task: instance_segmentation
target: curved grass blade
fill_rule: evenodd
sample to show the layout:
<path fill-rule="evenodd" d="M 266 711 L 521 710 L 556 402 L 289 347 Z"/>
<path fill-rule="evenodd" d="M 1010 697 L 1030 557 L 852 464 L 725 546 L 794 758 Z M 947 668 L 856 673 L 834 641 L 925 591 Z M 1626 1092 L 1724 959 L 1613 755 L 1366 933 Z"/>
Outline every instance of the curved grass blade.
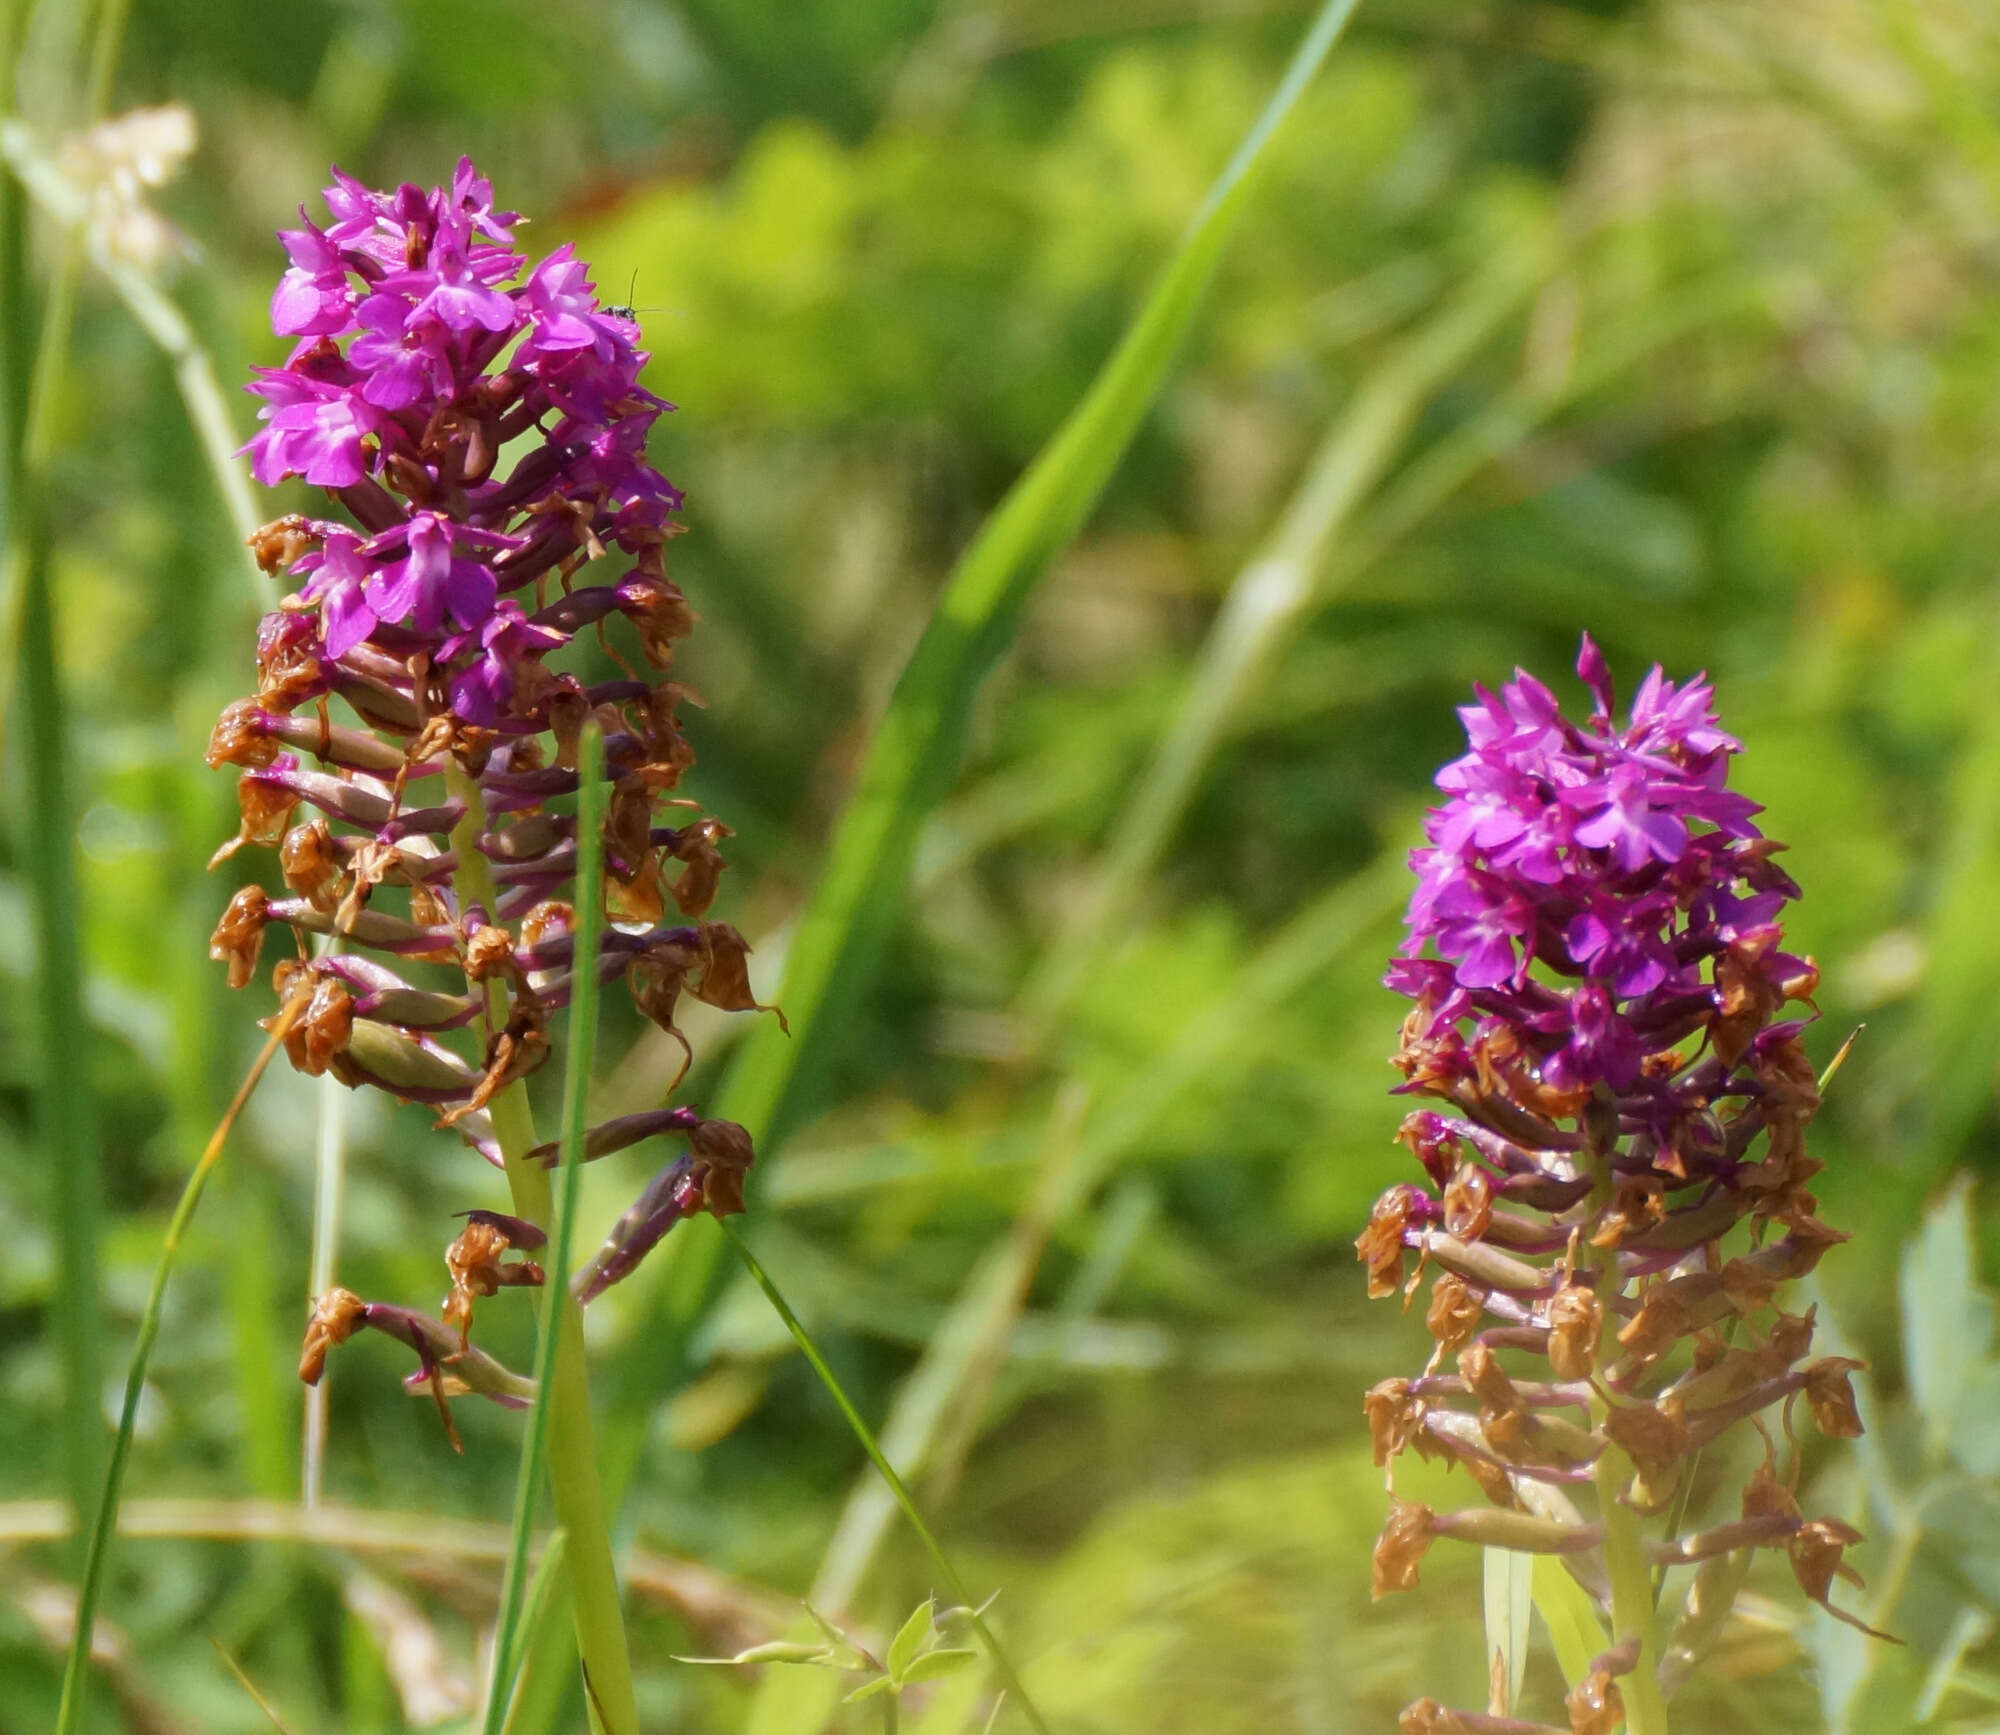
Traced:
<path fill-rule="evenodd" d="M 1375 368 L 1328 434 L 1267 541 L 1233 584 L 1146 774 L 1122 811 L 1088 895 L 1045 952 L 1021 998 L 1044 1026 L 1090 975 L 1122 911 L 1132 908 L 1140 884 L 1169 842 L 1235 714 L 1264 683 L 1318 600 L 1328 551 L 1381 478 L 1434 392 L 1524 303 L 1549 270 L 1553 245 L 1540 226 L 1496 256 L 1470 285 Z"/>
<path fill-rule="evenodd" d="M 941 798 L 958 772 L 976 691 L 1007 646 L 1045 566 L 1082 526 L 1158 393 L 1226 247 L 1267 146 L 1333 47 L 1359 0 L 1327 0 L 1264 110 L 1199 209 L 1130 328 L 1074 411 L 1006 496 L 957 565 L 875 731 L 824 868 L 791 945 L 780 993 L 791 1028 L 790 1040 L 772 1023 L 755 1032 L 731 1074 L 718 1112 L 748 1127 L 761 1148 L 783 1136 L 785 1115 L 869 972 L 899 903 L 922 816 Z"/>
<path fill-rule="evenodd" d="M 118 1505 L 149 1359 L 159 1332 L 165 1294 L 185 1233 L 235 1122 L 285 1038 L 305 1009 L 306 995 L 297 995 L 280 1009 L 270 1035 L 222 1117 L 184 1187 L 166 1231 L 127 1376 L 120 1419 L 89 1544 L 76 1613 L 76 1625 L 64 1676 L 54 1735 L 73 1735 L 81 1726 L 96 1612 L 111 1542 L 116 1530 Z"/>
<path fill-rule="evenodd" d="M 551 1533 L 528 1589 L 516 1631 L 514 1656 L 507 1672 L 510 1699 L 500 1735 L 529 1735 L 531 1729 L 552 1727 L 571 1684 L 565 1672 L 571 1646 L 563 1630 L 570 1612 L 565 1560 L 567 1534 L 559 1527 Z"/>
<path fill-rule="evenodd" d="M 949 788 L 960 766 L 971 711 L 982 681 L 1012 641 L 1022 612 L 1046 566 L 1082 525 L 1156 398 L 1222 257 L 1269 144 L 1323 64 L 1358 5 L 1358 0 L 1326 0 L 1263 110 L 1195 214 L 1130 327 L 1075 409 L 998 506 L 955 568 L 877 728 L 790 950 L 776 996 L 786 1009 L 791 1036 L 768 1023 L 753 1034 L 728 1077 L 716 1112 L 744 1125 L 767 1157 L 868 974 L 899 906 L 923 818 Z M 688 1324 L 707 1300 L 721 1249 L 719 1236 L 693 1223 L 683 1227 L 660 1303 L 662 1323 L 637 1333 L 620 1369 L 620 1392 L 650 1395 L 681 1352 Z M 607 1479 L 617 1488 L 637 1458 L 640 1439 L 630 1397 Z"/>
<path fill-rule="evenodd" d="M 487 1696 L 483 1735 L 500 1735 L 522 1656 L 521 1619 L 534 1517 L 539 1501 L 580 1176 L 601 984 L 595 969 L 576 971 L 569 1023 L 570 1042 L 564 1081 L 560 1155 L 535 1365 L 537 1392 L 524 1434 L 513 1510 L 511 1542 L 493 1648 L 493 1673 Z M 579 862 L 576 893 L 576 958 L 596 958 L 603 925 L 603 836 L 606 801 L 602 732 L 594 722 L 586 726 L 579 749 L 577 827 Z"/>
<path fill-rule="evenodd" d="M 1017 1670 L 984 1617 L 981 1608 L 943 1550 L 903 1482 L 825 1360 L 811 1336 L 750 1249 L 733 1220 L 725 1219 L 721 1225 L 751 1276 L 779 1316 L 836 1405 L 931 1558 L 945 1586 L 965 1610 L 996 1670 L 1038 1735 L 1051 1735 L 1047 1724 L 1026 1691 Z"/>

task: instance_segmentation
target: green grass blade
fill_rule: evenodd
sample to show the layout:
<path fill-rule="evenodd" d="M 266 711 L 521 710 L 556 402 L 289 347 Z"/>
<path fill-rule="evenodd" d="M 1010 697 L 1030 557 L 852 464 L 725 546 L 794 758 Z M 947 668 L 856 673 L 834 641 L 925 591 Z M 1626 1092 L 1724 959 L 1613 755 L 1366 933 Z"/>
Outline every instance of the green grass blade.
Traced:
<path fill-rule="evenodd" d="M 780 994 L 791 1028 L 790 1040 L 772 1023 L 757 1030 L 731 1074 L 719 1112 L 749 1127 L 761 1146 L 783 1136 L 785 1113 L 865 980 L 899 902 L 922 817 L 950 786 L 961 761 L 969 718 L 980 683 L 1012 640 L 1024 606 L 1049 561 L 1080 529 L 1162 386 L 1227 244 L 1267 146 L 1332 48 L 1358 0 L 1327 0 L 1261 115 L 1206 198 L 1126 334 L 1074 411 L 1002 501 L 953 572 L 870 744 L 827 860 L 789 951 Z"/>
<path fill-rule="evenodd" d="M 1002 501 L 953 571 L 872 740 L 809 904 L 803 913 L 775 994 L 788 1015 L 790 1037 L 768 1021 L 753 1034 L 730 1073 L 715 1112 L 742 1123 L 767 1153 L 786 1132 L 785 1119 L 867 977 L 899 905 L 924 817 L 948 789 L 960 765 L 969 718 L 980 684 L 1012 640 L 1026 603 L 1047 564 L 1080 528 L 1153 403 L 1212 279 L 1271 140 L 1321 67 L 1359 1 L 1326 0 L 1261 114 L 1206 197 L 1125 335 L 1072 413 Z M 684 1226 L 661 1301 L 662 1324 L 636 1334 L 617 1379 L 626 1417 L 607 1472 L 614 1489 L 628 1476 L 639 1451 L 637 1411 L 681 1353 L 688 1324 L 708 1298 L 721 1240 L 697 1223 Z"/>
<path fill-rule="evenodd" d="M 1506 1715 L 1518 1708 L 1529 1648 L 1532 1566 L 1536 1557 L 1516 1551 L 1490 1547 L 1482 1550 L 1484 1627 L 1486 1655 L 1496 1677 L 1504 1676 L 1507 1684 L 1506 1702 L 1498 1708 Z"/>
<path fill-rule="evenodd" d="M 1546 274 L 1554 257 L 1549 232 L 1539 226 L 1496 256 L 1463 292 L 1388 356 L 1366 379 L 1325 439 L 1269 538 L 1234 583 L 1203 647 L 1165 738 L 1116 824 L 1094 883 L 1070 922 L 1050 941 L 1022 999 L 1044 1027 L 1088 977 L 1143 880 L 1168 844 L 1232 720 L 1261 688 L 1317 602 L 1328 551 L 1382 477 L 1433 393 L 1522 305 Z"/>
<path fill-rule="evenodd" d="M 509 1702 L 500 1735 L 526 1735 L 531 1725 L 541 1721 L 545 1712 L 551 1722 L 555 1707 L 572 1684 L 566 1666 L 572 1648 L 560 1627 L 569 1603 L 565 1567 L 566 1533 L 560 1527 L 552 1531 L 527 1591 L 517 1627 L 513 1658 L 508 1668 Z"/>
<path fill-rule="evenodd" d="M 88 1075 L 89 1040 L 82 1002 L 83 963 L 75 856 L 77 801 L 67 700 L 60 684 L 50 548 L 38 479 L 26 478 L 7 527 L 21 556 L 17 569 L 23 592 L 20 655 L 28 821 L 22 829 L 36 945 L 35 1009 L 41 1038 L 35 1089 L 37 1135 L 56 1228 L 57 1266 L 52 1302 L 64 1375 L 62 1454 L 78 1519 L 92 1508 L 103 1451 L 100 1409 L 102 1324 L 97 1267 L 99 1177 L 93 1104 Z"/>
<path fill-rule="evenodd" d="M 111 1543 L 116 1532 L 119 1500 L 150 1356 L 158 1336 L 166 1290 L 189 1225 L 234 1124 L 306 1003 L 301 996 L 284 1005 L 274 1028 L 188 1178 L 166 1230 L 127 1375 L 120 1418 L 90 1538 L 76 1612 L 75 1630 L 65 1669 L 55 1735 L 71 1735 L 82 1726 L 95 1619 Z"/>
<path fill-rule="evenodd" d="M 1610 1646 L 1609 1636 L 1592 1600 L 1556 1556 L 1534 1556 L 1531 1571 L 1532 1600 L 1548 1632 L 1566 1685 L 1574 1686 L 1587 1673 L 1591 1660 Z"/>
<path fill-rule="evenodd" d="M 579 863 L 576 890 L 575 958 L 586 961 L 574 971 L 564 1089 L 559 1167 L 546 1266 L 547 1280 L 535 1358 L 536 1396 L 524 1435 L 513 1510 L 511 1541 L 493 1647 L 493 1674 L 487 1694 L 484 1735 L 499 1735 L 521 1659 L 521 1617 L 534 1518 L 538 1506 L 555 1382 L 555 1365 L 565 1299 L 595 1045 L 600 981 L 594 966 L 603 929 L 603 835 L 607 790 L 604 782 L 602 732 L 594 722 L 585 727 L 579 751 L 577 825 Z"/>
<path fill-rule="evenodd" d="M 943 1550 L 906 1487 L 806 1329 L 751 1250 L 733 1220 L 723 1220 L 723 1228 L 751 1276 L 779 1316 L 836 1405 L 931 1558 L 946 1588 L 964 1607 L 999 1675 L 1038 1735 L 1050 1735 L 1048 1725 L 1029 1696 L 1009 1656 L 979 1610 L 980 1606 Z"/>
<path fill-rule="evenodd" d="M 29 818 L 24 845 L 36 943 L 36 1013 L 41 1041 L 35 1092 L 37 1133 L 56 1225 L 57 1261 L 54 1307 L 63 1372 L 62 1450 L 76 1520 L 90 1509 L 103 1452 L 100 1405 L 102 1324 L 97 1264 L 98 1202 L 101 1190 L 82 992 L 83 963 L 74 855 L 77 800 L 66 697 L 61 686 L 53 580 L 54 531 L 47 498 L 47 481 L 80 265 L 80 244 L 67 238 L 43 301 L 40 326 L 31 343 L 24 218 L 18 190 L 10 185 L 0 247 L 0 322 L 5 326 L 4 388 L 0 388 L 0 421 L 4 421 L 5 540 L 19 612 L 19 691 L 24 708 Z M 0 105 L 11 113 L 29 8 L 16 5 L 0 24 Z M 93 54 L 106 76 L 90 80 L 88 114 L 96 119 L 122 34 L 124 7 L 113 4 L 98 19 Z"/>

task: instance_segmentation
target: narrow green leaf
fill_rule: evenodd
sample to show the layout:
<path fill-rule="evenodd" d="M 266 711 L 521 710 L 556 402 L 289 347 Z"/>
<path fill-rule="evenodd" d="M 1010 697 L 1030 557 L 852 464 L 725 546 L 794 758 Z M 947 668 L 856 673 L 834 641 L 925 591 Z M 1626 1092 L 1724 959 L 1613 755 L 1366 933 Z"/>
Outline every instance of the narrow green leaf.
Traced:
<path fill-rule="evenodd" d="M 1988 1359 L 1993 1342 L 1994 1304 L 1978 1286 L 1973 1253 L 1969 1177 L 1960 1176 L 1928 1212 L 1918 1234 L 1905 1250 L 1900 1275 L 1905 1371 L 1913 1398 L 1922 1417 L 1927 1451 L 1935 1461 L 1949 1448 L 1960 1407 L 1981 1365 Z"/>
<path fill-rule="evenodd" d="M 768 1020 L 754 1032 L 727 1080 L 716 1112 L 746 1126 L 767 1158 L 861 987 L 896 916 L 924 816 L 949 789 L 961 762 L 969 722 L 981 683 L 1012 641 L 1025 606 L 1046 566 L 1082 526 L 1162 387 L 1245 206 L 1268 147 L 1340 37 L 1359 0 L 1325 0 L 1265 107 L 1198 209 L 1124 336 L 1071 414 L 1009 491 L 956 566 L 874 732 L 816 885 L 799 921 L 774 998 L 785 1008 L 791 1035 Z M 718 1237 L 691 1225 L 674 1258 L 674 1280 L 661 1295 L 662 1324 L 635 1332 L 618 1380 L 628 1416 L 609 1481 L 616 1490 L 636 1462 L 640 1441 L 639 1403 L 650 1403 L 665 1364 L 682 1355 L 690 1322 L 707 1302 L 721 1251 Z"/>
<path fill-rule="evenodd" d="M 888 1674 L 898 1681 L 904 1679 L 909 1666 L 934 1631 L 935 1598 L 928 1598 L 911 1613 L 890 1643 L 885 1664 Z"/>
<path fill-rule="evenodd" d="M 1466 288 L 1375 368 L 1334 423 L 1273 530 L 1232 584 L 1147 769 L 1122 808 L 1088 889 L 1059 933 L 1046 947 L 1020 998 L 1043 1022 L 1054 1016 L 1089 978 L 1199 789 L 1201 779 L 1239 712 L 1261 691 L 1318 602 L 1329 554 L 1406 439 L 1430 397 L 1532 292 L 1554 259 L 1549 225 L 1535 224 L 1514 245 L 1498 252 Z"/>
<path fill-rule="evenodd" d="M 522 1735 L 539 1706 L 559 1695 L 568 1682 L 545 1682 L 544 1678 L 557 1672 L 558 1647 L 548 1642 L 550 1630 L 566 1606 L 566 1532 L 559 1527 L 551 1533 L 529 1586 L 514 1643 L 515 1659 L 502 1735 Z"/>
<path fill-rule="evenodd" d="M 895 1689 L 896 1683 L 885 1675 L 879 1676 L 844 1695 L 842 1702 L 848 1704 L 860 1703 Z"/>
<path fill-rule="evenodd" d="M 939 1648 L 914 1657 L 898 1678 L 907 1684 L 920 1683 L 952 1674 L 978 1659 L 979 1652 L 968 1648 Z"/>
<path fill-rule="evenodd" d="M 1080 529 L 1162 387 L 1245 204 L 1265 150 L 1336 42 L 1359 0 L 1327 0 L 1261 115 L 1191 222 L 1126 334 L 1071 415 L 1008 493 L 955 568 L 870 744 L 822 873 L 792 942 L 779 995 L 791 1026 L 790 1040 L 771 1022 L 754 1034 L 729 1079 L 720 1112 L 749 1127 L 761 1143 L 782 1136 L 785 1112 L 858 993 L 897 909 L 922 817 L 948 789 L 958 770 L 973 704 L 982 681 L 1012 640 L 1023 609 L 1050 560 Z"/>
<path fill-rule="evenodd" d="M 1489 1665 L 1496 1656 L 1500 1659 L 1508 1682 L 1506 1704 L 1499 1709 L 1510 1714 L 1518 1704 L 1528 1655 L 1532 1590 L 1532 1574 L 1535 1556 L 1512 1550 L 1486 1547 L 1483 1551 L 1485 1649 Z"/>
<path fill-rule="evenodd" d="M 160 1328 L 166 1291 L 192 1218 L 238 1117 L 304 1006 L 300 999 L 282 1008 L 275 1026 L 191 1172 L 167 1226 L 127 1374 L 121 1412 L 88 1545 L 76 1612 L 76 1625 L 66 1663 L 55 1729 L 57 1735 L 71 1735 L 83 1725 L 96 1613 L 117 1521 L 119 1504 L 147 1370 Z"/>
<path fill-rule="evenodd" d="M 1531 1571 L 1532 1601 L 1546 1628 L 1566 1685 L 1574 1686 L 1587 1673 L 1591 1660 L 1610 1646 L 1610 1640 L 1592 1600 L 1557 1558 L 1535 1555 Z"/>

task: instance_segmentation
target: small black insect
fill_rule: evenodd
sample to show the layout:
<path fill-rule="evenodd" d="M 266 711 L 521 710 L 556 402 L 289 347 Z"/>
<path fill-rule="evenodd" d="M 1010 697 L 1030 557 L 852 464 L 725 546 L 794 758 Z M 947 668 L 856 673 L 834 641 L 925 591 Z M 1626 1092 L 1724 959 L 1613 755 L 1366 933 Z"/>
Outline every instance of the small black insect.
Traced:
<path fill-rule="evenodd" d="M 600 310 L 604 315 L 636 323 L 639 312 L 652 310 L 636 308 L 629 300 L 625 304 L 607 304 Z M 628 298 L 634 294 L 636 289 L 636 268 L 628 286 Z"/>

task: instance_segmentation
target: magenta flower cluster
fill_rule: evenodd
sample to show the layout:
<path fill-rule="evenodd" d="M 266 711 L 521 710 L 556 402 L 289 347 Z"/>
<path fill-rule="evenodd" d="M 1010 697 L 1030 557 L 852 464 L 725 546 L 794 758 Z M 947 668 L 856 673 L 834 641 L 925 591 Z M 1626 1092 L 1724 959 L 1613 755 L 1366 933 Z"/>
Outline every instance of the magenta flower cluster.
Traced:
<path fill-rule="evenodd" d="M 1417 885 L 1408 910 L 1408 942 L 1385 981 L 1423 1004 L 1422 1037 L 1435 1039 L 1471 1018 L 1475 1039 L 1505 1025 L 1555 1090 L 1633 1089 L 1645 1058 L 1707 1024 L 1721 1004 L 1715 961 L 1733 953 L 1775 983 L 1796 983 L 1809 967 L 1776 950 L 1784 905 L 1799 893 L 1753 822 L 1758 805 L 1725 787 L 1730 760 L 1741 745 L 1717 726 L 1710 687 L 1700 676 L 1678 687 L 1654 666 L 1619 724 L 1605 658 L 1586 635 L 1577 667 L 1594 705 L 1582 724 L 1566 718 L 1550 689 L 1526 672 L 1460 710 L 1471 749 L 1435 777 L 1450 799 L 1427 817 L 1427 845 L 1411 854 Z"/>
<path fill-rule="evenodd" d="M 252 390 L 265 399 L 264 428 L 247 445 L 257 479 L 269 486 L 295 475 L 336 495 L 362 528 L 329 527 L 293 567 L 322 611 L 324 654 L 337 660 L 367 639 L 402 654 L 419 644 L 452 673 L 452 707 L 471 721 L 489 723 L 508 705 L 524 661 L 564 641 L 556 625 L 527 614 L 512 596 L 580 551 L 608 543 L 636 556 L 655 543 L 682 496 L 643 456 L 650 425 L 670 405 L 640 387 L 636 324 L 599 307 L 585 267 L 565 243 L 533 266 L 510 245 L 518 215 L 494 210 L 491 185 L 462 160 L 449 187 L 374 192 L 338 171 L 324 197 L 333 222 L 282 233 L 291 262 L 271 301 L 274 329 L 299 340 L 283 368 L 260 370 Z M 534 456 L 496 477 L 501 448 L 527 435 L 540 441 Z"/>
<path fill-rule="evenodd" d="M 1781 1473 L 1769 1419 L 1803 1400 L 1821 1434 L 1844 1439 L 1862 1431 L 1844 1356 L 1812 1357 L 1814 1314 L 1788 1312 L 1779 1294 L 1846 1236 L 1818 1219 L 1805 1132 L 1819 1105 L 1819 1082 L 1790 1005 L 1815 991 L 1815 966 L 1783 950 L 1783 916 L 1798 892 L 1754 822 L 1758 806 L 1726 786 L 1738 743 L 1718 726 L 1707 681 L 1670 682 L 1655 665 L 1620 720 L 1605 659 L 1586 636 L 1576 668 L 1592 701 L 1580 722 L 1526 672 L 1462 710 L 1470 750 L 1436 775 L 1447 800 L 1428 815 L 1404 944 L 1386 983 L 1415 1001 L 1395 1056 L 1404 1092 L 1442 1101 L 1407 1114 L 1399 1133 L 1431 1183 L 1389 1186 L 1356 1243 L 1374 1297 L 1432 1289 L 1424 1321 L 1436 1347 L 1419 1375 L 1379 1381 L 1365 1400 L 1379 1465 L 1412 1451 L 1463 1467 L 1496 1508 L 1446 1512 L 1395 1497 L 1374 1558 L 1377 1594 L 1409 1587 L 1432 1540 L 1445 1537 L 1583 1560 L 1622 1549 L 1627 1583 L 1656 1565 L 1723 1562 L 1754 1546 L 1785 1550 L 1802 1590 L 1838 1619 L 1855 1620 L 1828 1600 L 1858 1532 L 1799 1508 L 1797 1463 Z M 1731 1596 L 1699 1576 L 1669 1654 L 1660 1655 L 1621 1592 L 1608 1598 L 1614 1643 L 1591 1664 L 1566 1701 L 1573 1732 L 1600 1735 L 1622 1725 L 1624 1691 L 1657 1700 L 1686 1676 Z M 1746 1422 L 1760 1429 L 1766 1457 L 1741 1488 L 1741 1518 L 1655 1541 L 1619 1533 L 1614 1517 L 1665 1514 L 1706 1445 Z M 1409 1735 L 1547 1726 L 1457 1712 L 1424 1698 L 1401 1715 Z M 1586 1563 L 1577 1579 L 1593 1595 L 1607 1588 Z"/>

